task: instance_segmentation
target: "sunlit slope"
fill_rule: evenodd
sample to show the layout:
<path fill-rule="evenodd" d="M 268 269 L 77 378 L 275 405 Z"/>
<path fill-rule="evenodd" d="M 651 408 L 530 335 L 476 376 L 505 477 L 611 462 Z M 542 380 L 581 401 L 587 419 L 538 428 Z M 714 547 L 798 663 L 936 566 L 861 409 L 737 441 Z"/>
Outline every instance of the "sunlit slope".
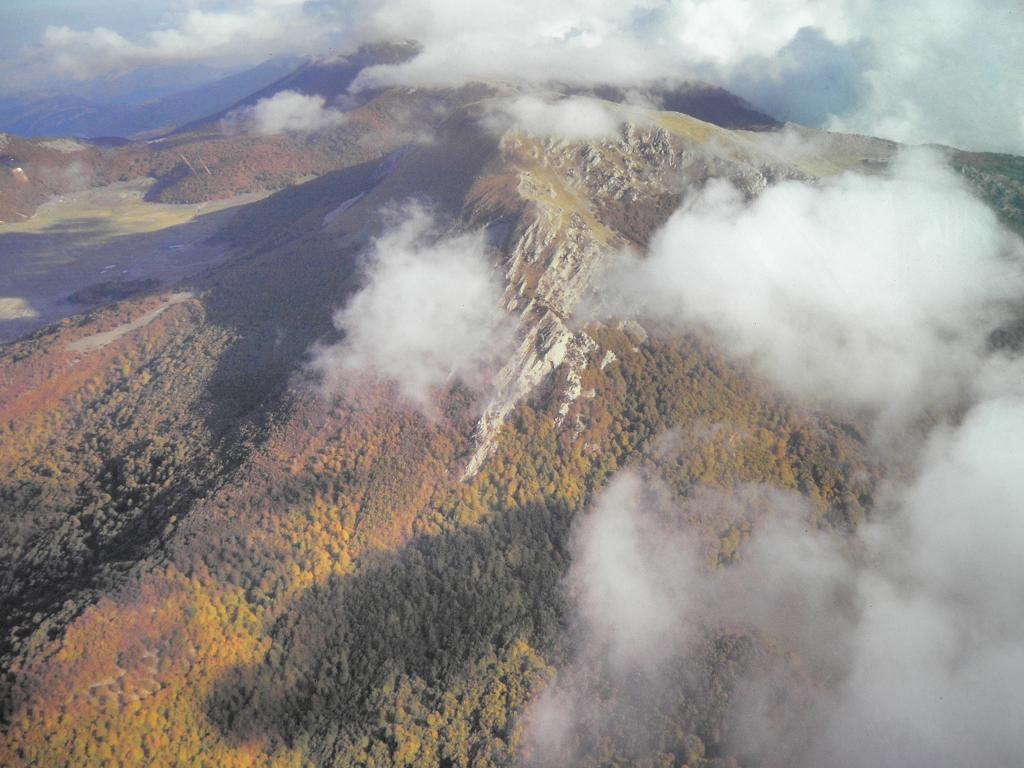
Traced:
<path fill-rule="evenodd" d="M 727 178 L 752 195 L 785 178 L 806 180 L 852 168 L 877 174 L 895 148 L 881 141 L 818 134 L 814 152 L 797 152 L 782 133 L 735 132 L 677 114 L 634 111 L 620 133 L 598 141 L 570 142 L 481 128 L 482 103 L 446 116 L 432 140 L 347 167 L 242 208 L 219 237 L 238 252 L 187 285 L 194 297 L 162 291 L 68 320 L 0 350 L 0 500 L 4 504 L 5 729 L 0 764 L 249 765 L 509 765 L 523 749 L 518 716 L 571 652 L 563 581 L 573 523 L 613 471 L 628 465 L 664 478 L 675 493 L 761 481 L 807 494 L 817 526 L 855 528 L 871 502 L 881 471 L 868 460 L 860 423 L 799 409 L 723 356 L 708 339 L 621 322 L 581 324 L 572 318 L 603 259 L 616 248 L 642 249 L 675 207 L 709 178 Z M 338 339 L 330 315 L 361 285 L 361 249 L 384 227 L 381 211 L 413 199 L 434 206 L 448 231 L 486 229 L 519 342 L 486 391 L 476 395 L 456 382 L 438 394 L 436 414 L 424 415 L 385 384 L 363 381 L 327 399 L 311 385 L 306 367 L 313 345 Z M 754 637 L 726 634 L 707 638 L 687 672 L 680 670 L 644 760 L 727 767 L 724 710 L 735 678 L 767 652 Z M 732 561 L 753 520 L 711 515 L 699 522 L 708 569 Z M 579 745 L 587 765 L 629 762 L 610 739 Z"/>

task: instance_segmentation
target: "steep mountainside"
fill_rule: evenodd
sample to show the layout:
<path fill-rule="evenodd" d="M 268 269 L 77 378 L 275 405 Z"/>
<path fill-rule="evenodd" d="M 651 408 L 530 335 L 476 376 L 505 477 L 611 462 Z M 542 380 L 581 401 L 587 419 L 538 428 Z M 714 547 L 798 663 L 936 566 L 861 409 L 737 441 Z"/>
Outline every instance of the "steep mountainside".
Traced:
<path fill-rule="evenodd" d="M 614 471 L 627 466 L 663 479 L 675 495 L 760 482 L 805 494 L 814 513 L 808 525 L 848 532 L 861 524 L 882 473 L 867 451 L 862 424 L 795 406 L 721 353 L 710 339 L 632 320 L 583 323 L 574 317 L 610 253 L 643 249 L 674 209 L 714 178 L 729 179 L 750 198 L 783 179 L 816 180 L 846 170 L 878 173 L 897 150 L 891 142 L 806 131 L 808 149 L 792 153 L 777 131 L 732 130 L 680 113 L 604 104 L 624 122 L 608 138 L 570 141 L 492 128 L 495 89 L 480 86 L 453 92 L 387 91 L 353 111 L 349 125 L 303 145 L 293 138 L 254 139 L 234 156 L 230 144 L 169 140 L 151 151 L 170 163 L 175 152 L 210 168 L 164 188 L 175 199 L 196 199 L 220 189 L 204 185 L 257 152 L 316 155 L 302 169 L 320 176 L 240 209 L 217 236 L 237 249 L 230 260 L 174 287 L 102 307 L 0 348 L 0 595 L 4 765 L 510 765 L 523 759 L 521 714 L 573 654 L 565 580 L 573 525 Z M 515 341 L 482 390 L 449 380 L 428 416 L 387 383 L 365 378 L 325 395 L 308 367 L 314 349 L 340 339 L 330 316 L 365 283 L 365 246 L 383 231 L 384 212 L 414 200 L 430 206 L 443 234 L 485 232 Z M 778 650 L 741 631 L 707 635 L 687 669 L 674 670 L 650 743 L 632 743 L 611 732 L 576 744 L 580 765 L 736 766 L 725 711 L 735 679 Z M 754 521 L 721 513 L 697 520 L 709 569 L 731 563 Z M 964 158 L 978 184 L 997 197 L 1017 184 L 1002 160 Z M 403 132 L 410 125 L 437 128 L 426 142 Z M 600 691 L 605 670 L 594 669 L 589 683 Z"/>
<path fill-rule="evenodd" d="M 9 134 L 0 134 L 0 222 L 20 221 L 29 218 L 38 206 L 54 195 L 62 192 L 89 187 L 99 183 L 94 168 L 101 151 L 94 146 L 66 139 L 29 141 Z"/>
<path fill-rule="evenodd" d="M 415 43 L 383 43 L 375 45 L 367 45 L 347 56 L 311 60 L 263 87 L 255 90 L 223 109 L 204 115 L 198 119 L 179 126 L 176 133 L 185 133 L 215 126 L 232 111 L 253 105 L 282 91 L 294 91 L 305 94 L 322 96 L 329 104 L 350 108 L 370 100 L 380 92 L 366 91 L 354 96 L 349 94 L 349 88 L 363 69 L 371 66 L 400 63 L 409 59 L 419 51 Z"/>
<path fill-rule="evenodd" d="M 181 133 L 153 141 L 104 143 L 65 140 L 28 140 L 0 133 L 0 221 L 21 221 L 31 216 L 38 206 L 52 196 L 102 185 L 148 177 L 157 181 L 148 195 L 150 200 L 171 203 L 197 203 L 228 198 L 241 194 L 275 190 L 351 165 L 376 159 L 429 132 L 452 109 L 494 91 L 480 84 L 450 91 L 394 90 L 376 94 L 366 103 L 351 108 L 343 125 L 309 135 L 282 133 L 261 135 L 212 123 L 197 132 Z"/>

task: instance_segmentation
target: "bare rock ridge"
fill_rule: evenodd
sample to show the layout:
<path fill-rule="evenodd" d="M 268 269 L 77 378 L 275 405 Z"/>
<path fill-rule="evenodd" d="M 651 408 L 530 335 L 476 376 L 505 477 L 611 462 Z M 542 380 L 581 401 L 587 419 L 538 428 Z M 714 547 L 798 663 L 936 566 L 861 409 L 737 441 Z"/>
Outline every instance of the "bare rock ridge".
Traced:
<path fill-rule="evenodd" d="M 769 135 L 724 129 L 682 114 L 632 111 L 617 136 L 587 143 L 532 137 L 512 130 L 500 139 L 501 173 L 515 178 L 514 193 L 523 212 L 505 248 L 505 309 L 518 315 L 520 344 L 498 374 L 492 397 L 478 423 L 476 449 L 466 466 L 466 477 L 476 474 L 493 450 L 495 436 L 511 410 L 558 368 L 565 366 L 562 389 L 555 394 L 561 404 L 559 414 L 563 419 L 571 402 L 581 395 L 580 375 L 592 359 L 601 359 L 597 341 L 570 321 L 608 255 L 627 248 L 642 248 L 647 235 L 667 218 L 685 196 L 712 176 L 728 179 L 749 196 L 757 195 L 772 182 L 787 178 L 809 180 L 870 158 L 887 159 L 892 147 L 883 142 L 868 142 L 855 160 L 841 140 L 842 154 L 831 148 L 824 133 L 817 152 L 791 158 L 775 148 Z"/>
<path fill-rule="evenodd" d="M 642 252 L 648 238 L 686 198 L 711 178 L 726 178 L 748 196 L 754 196 L 783 178 L 810 181 L 853 168 L 864 170 L 885 166 L 896 147 L 889 141 L 838 135 L 791 126 L 772 131 L 728 129 L 685 114 L 604 102 L 623 119 L 618 133 L 598 140 L 575 141 L 531 135 L 514 128 L 497 137 L 481 126 L 490 98 L 460 108 L 442 125 L 437 138 L 398 157 L 386 180 L 360 198 L 346 200 L 344 208 L 334 210 L 325 228 L 344 240 L 377 227 L 376 214 L 382 207 L 416 197 L 437 205 L 450 217 L 452 229 L 487 227 L 499 245 L 504 281 L 503 309 L 516 317 L 518 345 L 499 370 L 476 430 L 476 447 L 465 468 L 465 478 L 475 475 L 494 450 L 496 435 L 515 406 L 562 368 L 561 388 L 552 395 L 559 400 L 561 419 L 581 394 L 580 375 L 595 360 L 609 360 L 594 339 L 572 319 L 609 255 L 628 249 Z"/>

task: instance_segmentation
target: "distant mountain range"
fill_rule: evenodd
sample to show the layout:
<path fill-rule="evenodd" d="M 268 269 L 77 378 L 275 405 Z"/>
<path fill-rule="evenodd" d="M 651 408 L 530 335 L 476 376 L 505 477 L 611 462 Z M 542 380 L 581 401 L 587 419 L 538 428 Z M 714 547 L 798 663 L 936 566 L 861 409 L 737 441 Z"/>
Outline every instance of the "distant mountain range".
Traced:
<path fill-rule="evenodd" d="M 89 138 L 109 136 L 125 137 L 170 130 L 183 123 L 217 112 L 292 71 L 302 62 L 294 57 L 277 57 L 255 67 L 177 92 L 143 101 L 87 98 L 73 94 L 50 95 L 39 99 L 24 95 L 12 98 L 0 98 L 0 130 L 26 137 L 72 137 Z"/>

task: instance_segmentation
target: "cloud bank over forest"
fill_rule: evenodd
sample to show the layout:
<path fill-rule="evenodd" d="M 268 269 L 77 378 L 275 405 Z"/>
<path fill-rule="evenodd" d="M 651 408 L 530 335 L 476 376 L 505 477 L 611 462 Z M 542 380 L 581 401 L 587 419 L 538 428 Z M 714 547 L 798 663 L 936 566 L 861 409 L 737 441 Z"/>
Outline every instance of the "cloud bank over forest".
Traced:
<path fill-rule="evenodd" d="M 711 181 L 667 221 L 643 259 L 628 258 L 612 269 L 601 288 L 608 317 L 638 307 L 639 317 L 659 317 L 677 330 L 700 328 L 716 336 L 735 360 L 750 361 L 798 405 L 859 410 L 883 430 L 928 410 L 874 494 L 867 522 L 853 532 L 822 528 L 810 501 L 787 489 L 748 484 L 727 490 L 701 487 L 679 499 L 656 477 L 625 469 L 603 491 L 577 528 L 567 589 L 575 616 L 573 658 L 523 718 L 530 759 L 540 765 L 564 765 L 609 739 L 627 754 L 649 755 L 675 690 L 704 701 L 708 659 L 722 638 L 753 637 L 758 645 L 729 694 L 724 744 L 767 765 L 828 766 L 1011 764 L 1024 750 L 1024 738 L 1016 724 L 1024 707 L 1024 623 L 1017 608 L 1024 599 L 1024 514 L 1024 359 L 1019 350 L 994 348 L 990 334 L 1020 315 L 1024 288 L 1024 245 L 972 195 L 936 152 L 905 151 L 883 175 L 848 174 L 820 184 L 782 182 L 749 201 L 725 181 Z M 718 531 L 741 520 L 749 531 L 734 563 L 714 567 Z"/>
<path fill-rule="evenodd" d="M 286 90 L 277 93 L 270 97 L 261 99 L 254 105 L 233 111 L 225 119 L 225 124 L 232 128 L 264 135 L 286 132 L 293 133 L 312 133 L 343 125 L 348 118 L 342 111 L 327 107 L 324 97 L 307 95 L 294 91 Z"/>
<path fill-rule="evenodd" d="M 672 500 L 667 489 L 634 473 L 622 473 L 605 490 L 577 532 L 569 585 L 577 616 L 577 654 L 526 715 L 526 740 L 537 764 L 565 764 L 589 744 L 617 738 L 643 755 L 646 724 L 657 724 L 670 692 L 690 684 L 711 636 L 751 632 L 776 651 L 762 656 L 732 691 L 728 745 L 769 765 L 824 766 L 1012 764 L 1024 747 L 1017 721 L 1024 706 L 1024 623 L 1017 608 L 1024 597 L 1024 572 L 1017 556 L 1024 543 L 1024 480 L 1019 470 L 1024 460 L 1024 399 L 1010 397 L 979 404 L 959 426 L 937 431 L 926 446 L 920 470 L 908 485 L 884 488 L 885 512 L 860 532 L 861 545 L 812 528 L 810 510 L 798 495 L 755 485 L 730 491 L 702 490 L 691 499 Z M 692 519 L 709 506 L 741 515 L 764 508 L 737 564 L 709 572 Z"/>
<path fill-rule="evenodd" d="M 393 223 L 369 248 L 364 287 L 335 314 L 334 323 L 345 336 L 340 343 L 315 349 L 312 369 L 321 375 L 328 391 L 342 391 L 351 381 L 369 375 L 396 383 L 403 397 L 430 413 L 437 389 L 457 380 L 475 389 L 483 385 L 486 372 L 503 357 L 511 338 L 511 330 L 499 306 L 502 290 L 500 279 L 489 260 L 484 232 L 442 235 L 430 211 L 412 203 L 392 215 Z"/>
<path fill-rule="evenodd" d="M 262 57 L 272 53 L 326 53 L 384 39 L 416 39 L 424 45 L 423 53 L 403 65 L 374 68 L 363 76 L 362 84 L 452 85 L 476 79 L 587 84 L 606 83 L 635 86 L 658 81 L 701 78 L 726 87 L 785 118 L 836 129 L 868 133 L 910 143 L 937 142 L 978 149 L 1024 153 L 1024 12 L 1016 0 L 916 0 L 895 4 L 879 0 L 771 1 L 731 0 L 575 0 L 554 4 L 533 0 L 445 1 L 368 0 L 252 0 L 231 4 L 216 0 L 197 0 L 169 11 L 164 24 L 132 39 L 101 25 L 91 30 L 51 26 L 33 47 L 36 57 L 78 77 L 90 77 L 146 62 Z"/>
<path fill-rule="evenodd" d="M 1024 246 L 944 163 L 940 154 L 915 149 L 901 153 L 883 176 L 848 173 L 816 185 L 788 180 L 773 186 L 749 203 L 727 180 L 713 180 L 684 204 L 652 239 L 648 256 L 620 261 L 605 277 L 601 294 L 608 314 L 637 312 L 664 318 L 676 326 L 699 326 L 710 330 L 736 357 L 748 359 L 783 390 L 798 398 L 867 410 L 877 414 L 912 417 L 929 408 L 953 406 L 967 396 L 986 361 L 990 334 L 1013 317 L 1024 294 Z"/>

